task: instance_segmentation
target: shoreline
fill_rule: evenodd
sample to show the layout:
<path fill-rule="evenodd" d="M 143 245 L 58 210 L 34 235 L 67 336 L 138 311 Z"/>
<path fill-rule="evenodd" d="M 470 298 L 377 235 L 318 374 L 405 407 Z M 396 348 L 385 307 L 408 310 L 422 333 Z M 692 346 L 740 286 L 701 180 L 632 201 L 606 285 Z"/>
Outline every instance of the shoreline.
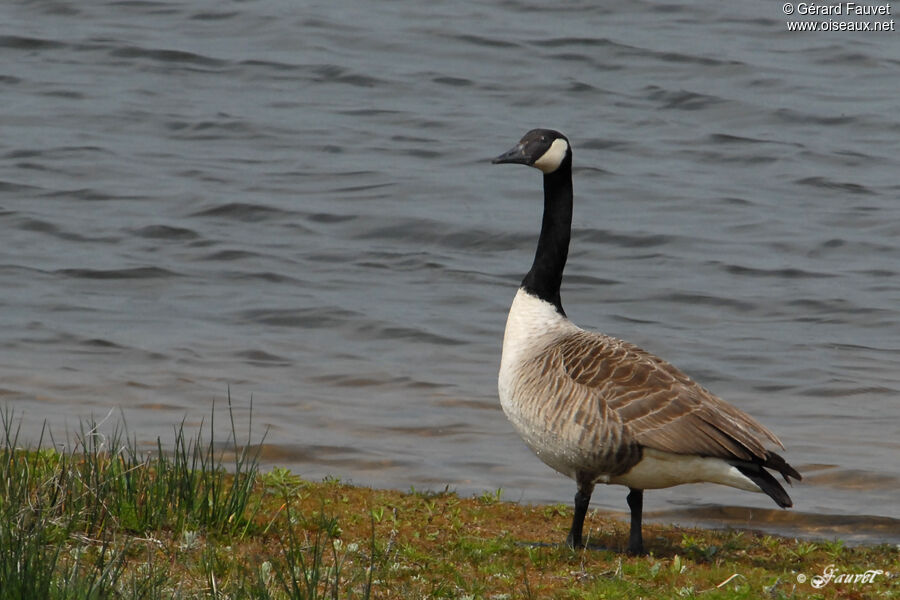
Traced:
<path fill-rule="evenodd" d="M 646 556 L 625 556 L 628 523 L 600 510 L 590 510 L 585 523 L 588 549 L 574 551 L 563 544 L 573 508 L 565 505 L 526 505 L 501 500 L 501 490 L 464 498 L 453 492 L 382 490 L 348 484 L 332 477 L 320 482 L 307 481 L 280 467 L 262 473 L 246 449 L 235 454 L 234 468 L 226 471 L 220 452 L 198 441 L 131 463 L 127 452 L 111 455 L 96 446 L 77 453 L 0 449 L 0 463 L 6 483 L 0 506 L 0 581 L 15 571 L 27 597 L 44 597 L 55 589 L 101 589 L 112 597 L 309 598 L 629 598 L 668 599 L 674 596 L 714 598 L 865 598 L 896 593 L 900 585 L 900 545 L 850 546 L 839 540 L 813 542 L 751 531 L 703 529 L 647 522 L 645 528 Z"/>
<path fill-rule="evenodd" d="M 261 471 L 261 443 L 240 444 L 230 406 L 231 430 L 224 444 L 201 431 L 190 437 L 182 421 L 172 443 L 146 452 L 121 427 L 103 435 L 95 425 L 83 423 L 68 449 L 20 447 L 11 411 L 0 410 L 4 443 L 0 444 L 0 581 L 5 598 L 62 598 L 247 598 L 263 600 L 313 598 L 620 598 L 669 599 L 675 596 L 731 599 L 758 598 L 844 598 L 893 597 L 900 588 L 900 544 L 852 545 L 837 538 L 810 540 L 739 529 L 711 529 L 662 524 L 650 518 L 643 528 L 647 556 L 625 556 L 629 522 L 601 509 L 590 510 L 585 521 L 587 549 L 574 551 L 563 543 L 572 518 L 572 505 L 504 502 L 501 488 L 465 497 L 453 491 L 379 489 L 347 483 L 333 477 L 311 482 L 280 466 Z M 728 507 L 699 507 L 706 516 Z"/>

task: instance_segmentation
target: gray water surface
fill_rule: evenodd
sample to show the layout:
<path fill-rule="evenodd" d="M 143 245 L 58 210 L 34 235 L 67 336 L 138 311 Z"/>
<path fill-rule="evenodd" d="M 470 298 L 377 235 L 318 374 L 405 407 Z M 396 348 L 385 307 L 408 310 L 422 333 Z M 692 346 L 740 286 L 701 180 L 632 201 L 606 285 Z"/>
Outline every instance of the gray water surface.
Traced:
<path fill-rule="evenodd" d="M 142 444 L 169 435 L 183 417 L 193 427 L 231 392 L 245 424 L 252 396 L 255 434 L 269 428 L 263 458 L 312 478 L 330 475 L 377 487 L 455 489 L 465 494 L 502 487 L 508 500 L 570 503 L 575 486 L 536 460 L 498 408 L 496 378 L 506 310 L 533 255 L 542 210 L 539 172 L 488 163 L 533 126 L 554 127 L 568 133 L 575 150 L 576 215 L 562 302 L 575 323 L 630 340 L 675 364 L 779 434 L 804 480 L 790 490 L 796 509 L 780 512 L 767 497 L 715 486 L 688 486 L 646 494 L 646 509 L 662 520 L 733 525 L 864 541 L 900 540 L 900 272 L 900 38 L 897 33 L 787 32 L 780 3 L 634 2 L 607 9 L 590 2 L 480 2 L 80 1 L 36 0 L 0 3 L 0 400 L 23 419 L 23 436 L 36 440 L 45 419 L 56 432 L 75 430 L 81 418 L 124 418 Z M 623 511 L 625 489 L 598 487 L 592 506 Z"/>

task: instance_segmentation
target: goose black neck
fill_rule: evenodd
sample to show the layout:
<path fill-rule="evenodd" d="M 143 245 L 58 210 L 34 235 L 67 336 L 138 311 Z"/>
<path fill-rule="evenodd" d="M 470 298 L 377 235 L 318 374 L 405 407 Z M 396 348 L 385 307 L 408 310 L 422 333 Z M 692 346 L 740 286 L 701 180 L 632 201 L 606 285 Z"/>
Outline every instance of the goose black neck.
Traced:
<path fill-rule="evenodd" d="M 555 172 L 544 175 L 544 210 L 541 230 L 533 265 L 523 280 L 522 289 L 554 305 L 559 313 L 565 316 L 560 297 L 560 288 L 570 240 L 573 205 L 573 192 L 570 153 Z"/>

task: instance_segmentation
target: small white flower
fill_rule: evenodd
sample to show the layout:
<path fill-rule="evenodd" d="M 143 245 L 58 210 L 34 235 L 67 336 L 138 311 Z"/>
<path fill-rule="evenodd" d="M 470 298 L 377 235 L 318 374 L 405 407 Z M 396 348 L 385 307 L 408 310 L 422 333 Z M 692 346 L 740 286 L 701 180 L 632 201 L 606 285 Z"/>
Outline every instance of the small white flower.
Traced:
<path fill-rule="evenodd" d="M 273 569 L 272 565 L 270 561 L 264 561 L 260 566 L 260 575 L 264 584 L 269 585 L 272 580 L 273 574 Z"/>
<path fill-rule="evenodd" d="M 199 537 L 199 532 L 193 531 L 184 531 L 182 534 L 182 540 L 179 545 L 182 550 L 189 549 L 193 547 L 198 543 Z"/>

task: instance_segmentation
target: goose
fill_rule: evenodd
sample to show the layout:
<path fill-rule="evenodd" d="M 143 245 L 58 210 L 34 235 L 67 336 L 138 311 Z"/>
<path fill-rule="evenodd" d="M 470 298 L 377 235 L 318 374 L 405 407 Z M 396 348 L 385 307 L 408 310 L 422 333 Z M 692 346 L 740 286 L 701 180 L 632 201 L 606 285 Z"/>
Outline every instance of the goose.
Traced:
<path fill-rule="evenodd" d="M 544 206 L 542 224 L 534 261 L 512 301 L 505 329 L 498 381 L 499 398 L 504 412 L 526 444 L 544 463 L 575 481 L 574 514 L 566 542 L 572 548 L 583 548 L 583 523 L 596 483 L 627 486 L 631 520 L 627 552 L 633 555 L 644 553 L 641 523 L 644 490 L 665 488 L 686 483 L 709 482 L 769 495 L 782 509 L 793 505 L 785 489 L 767 469 L 779 472 L 788 484 L 802 476 L 769 446 L 785 447 L 773 433 L 744 412 L 724 402 L 672 365 L 633 344 L 599 333 L 581 329 L 568 319 L 561 303 L 560 290 L 570 240 L 573 205 L 572 148 L 566 136 L 551 129 L 535 129 L 525 134 L 515 147 L 491 161 L 495 164 L 510 163 L 535 167 L 543 173 Z"/>

